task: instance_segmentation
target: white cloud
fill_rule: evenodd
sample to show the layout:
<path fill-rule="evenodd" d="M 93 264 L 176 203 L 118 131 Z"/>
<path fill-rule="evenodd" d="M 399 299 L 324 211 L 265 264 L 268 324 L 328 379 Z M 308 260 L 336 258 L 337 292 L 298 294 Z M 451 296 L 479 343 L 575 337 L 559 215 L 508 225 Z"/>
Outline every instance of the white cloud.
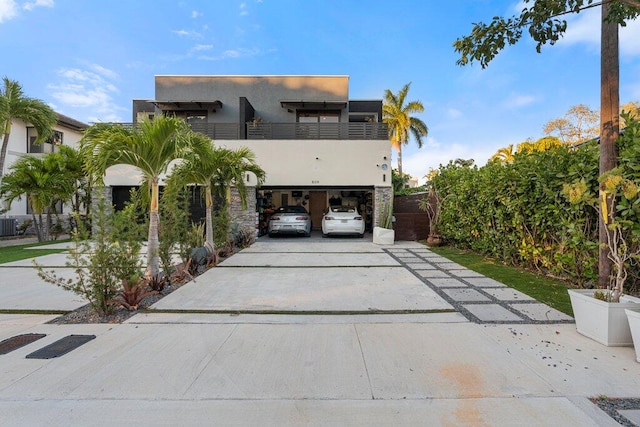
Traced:
<path fill-rule="evenodd" d="M 423 148 L 413 153 L 407 153 L 407 148 L 403 146 L 403 172 L 409 174 L 413 177 L 418 178 L 421 185 L 424 181 L 423 177 L 428 173 L 430 169 L 437 169 L 441 164 L 445 165 L 457 159 L 474 159 L 476 166 L 483 166 L 488 160 L 501 146 L 487 146 L 479 147 L 468 145 L 463 145 L 458 143 L 448 144 L 441 143 L 433 138 L 429 137 Z M 397 153 L 393 149 L 394 163 L 395 168 L 397 165 Z"/>
<path fill-rule="evenodd" d="M 201 55 L 196 58 L 202 60 L 215 61 L 227 59 L 237 59 L 245 57 L 250 57 L 255 56 L 261 53 L 260 49 L 252 48 L 254 49 L 240 48 L 236 49 L 229 49 L 224 51 L 219 55 Z"/>
<path fill-rule="evenodd" d="M 191 18 L 196 19 L 194 18 L 198 18 L 204 15 L 202 14 L 204 13 L 199 12 L 195 10 L 194 9 L 191 13 Z"/>
<path fill-rule="evenodd" d="M 208 45 L 198 44 L 190 49 L 191 52 L 196 52 L 209 50 L 213 49 L 213 45 Z"/>
<path fill-rule="evenodd" d="M 579 44 L 585 45 L 594 52 L 599 52 L 600 48 L 601 13 L 599 8 L 594 8 L 579 13 L 567 19 L 568 23 L 567 30 L 564 36 L 557 44 L 569 46 Z M 640 20 L 637 19 L 630 22 L 624 27 L 620 27 L 619 36 L 619 45 L 621 56 L 640 56 L 640 28 Z"/>
<path fill-rule="evenodd" d="M 122 121 L 121 115 L 126 109 L 117 106 L 113 97 L 120 91 L 112 81 L 118 78 L 117 73 L 98 64 L 86 64 L 86 68 L 64 68 L 57 71 L 58 83 L 48 85 L 51 96 L 61 104 L 61 109 L 81 109 L 86 117 L 79 120 L 95 121 Z"/>
<path fill-rule="evenodd" d="M 456 119 L 460 118 L 463 114 L 460 110 L 453 108 L 449 108 L 447 111 L 447 113 L 448 117 L 452 119 Z"/>
<path fill-rule="evenodd" d="M 30 11 L 37 7 L 54 7 L 54 0 L 37 0 L 30 2 L 26 2 L 23 6 L 24 11 L 25 10 Z"/>
<path fill-rule="evenodd" d="M 18 6 L 14 0 L 0 0 L 0 23 L 7 21 L 17 16 L 18 12 Z"/>
<path fill-rule="evenodd" d="M 179 30 L 172 30 L 172 33 L 177 35 L 181 37 L 198 38 L 202 38 L 202 34 L 201 34 L 196 31 L 192 31 L 181 29 Z"/>
<path fill-rule="evenodd" d="M 240 3 L 240 16 L 245 16 L 249 14 L 246 3 L 242 2 L 244 3 Z"/>
<path fill-rule="evenodd" d="M 503 106 L 508 109 L 515 109 L 525 107 L 532 104 L 536 101 L 536 97 L 532 95 L 524 94 L 515 94 L 503 102 Z"/>

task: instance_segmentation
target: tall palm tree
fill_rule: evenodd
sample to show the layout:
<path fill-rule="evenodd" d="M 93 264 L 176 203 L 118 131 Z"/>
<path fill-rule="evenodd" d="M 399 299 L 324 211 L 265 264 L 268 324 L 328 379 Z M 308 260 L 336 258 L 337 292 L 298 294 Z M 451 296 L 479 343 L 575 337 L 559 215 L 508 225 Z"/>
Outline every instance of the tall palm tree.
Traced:
<path fill-rule="evenodd" d="M 35 225 L 37 236 L 39 241 L 49 240 L 49 231 L 51 223 L 51 213 L 55 208 L 56 203 L 70 199 L 74 190 L 74 180 L 69 179 L 64 170 L 64 160 L 60 154 L 52 153 L 44 157 L 28 156 L 23 157 L 10 166 L 10 173 L 5 175 L 0 186 L 0 195 L 5 198 L 5 202 L 10 204 L 15 200 L 19 200 L 25 195 L 31 207 L 33 220 Z M 45 224 L 41 215 L 47 212 L 47 220 Z"/>
<path fill-rule="evenodd" d="M 159 240 L 158 236 L 159 216 L 158 211 L 160 175 L 165 172 L 172 161 L 184 156 L 188 150 L 189 142 L 186 136 L 190 131 L 183 119 L 159 116 L 152 120 L 146 120 L 133 127 L 127 127 L 117 124 L 98 123 L 90 127 L 85 133 L 81 141 L 81 147 L 85 160 L 85 167 L 91 179 L 101 184 L 107 169 L 112 166 L 121 164 L 133 166 L 139 170 L 149 185 L 151 193 L 149 219 L 147 265 L 147 277 L 153 277 L 159 275 Z"/>
<path fill-rule="evenodd" d="M 227 188 L 232 185 L 236 187 L 241 198 L 242 204 L 246 208 L 246 186 L 243 178 L 247 172 L 255 173 L 259 184 L 263 182 L 265 174 L 264 170 L 257 165 L 254 153 L 245 146 L 235 150 L 213 146 L 213 142 L 205 135 L 193 132 L 190 137 L 193 149 L 185 158 L 183 162 L 174 169 L 171 178 L 171 185 L 175 185 L 175 183 L 200 185 L 204 187 L 205 203 L 205 245 L 212 254 L 215 247 L 213 233 L 213 209 L 214 191 L 220 196 L 225 194 Z"/>
<path fill-rule="evenodd" d="M 0 124 L 3 137 L 0 153 L 0 179 L 2 179 L 13 119 L 20 119 L 34 126 L 38 134 L 36 142 L 43 142 L 53 135 L 53 127 L 57 121 L 57 115 L 50 107 L 40 100 L 24 96 L 22 89 L 19 83 L 4 76 L 3 81 L 4 86 L 0 91 Z"/>
<path fill-rule="evenodd" d="M 385 90 L 383 109 L 383 122 L 388 125 L 389 135 L 392 145 L 398 151 L 398 168 L 399 176 L 403 176 L 402 165 L 402 146 L 407 144 L 411 133 L 413 135 L 419 148 L 423 146 L 422 138 L 427 136 L 428 132 L 428 126 L 420 119 L 411 115 L 415 113 L 421 113 L 425 110 L 423 104 L 419 101 L 406 101 L 407 94 L 409 90 L 411 83 L 407 83 L 397 94 L 392 93 L 389 89 Z"/>

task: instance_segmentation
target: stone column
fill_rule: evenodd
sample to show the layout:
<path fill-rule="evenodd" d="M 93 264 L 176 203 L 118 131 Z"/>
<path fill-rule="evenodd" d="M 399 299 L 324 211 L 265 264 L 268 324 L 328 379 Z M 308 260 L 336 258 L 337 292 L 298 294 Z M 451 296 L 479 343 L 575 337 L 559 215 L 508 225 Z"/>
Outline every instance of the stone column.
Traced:
<path fill-rule="evenodd" d="M 256 208 L 257 204 L 256 191 L 256 187 L 252 186 L 246 186 L 246 209 L 243 209 L 240 197 L 236 187 L 231 187 L 231 199 L 228 208 L 230 223 L 230 230 L 246 230 L 255 236 L 255 232 L 258 218 Z"/>

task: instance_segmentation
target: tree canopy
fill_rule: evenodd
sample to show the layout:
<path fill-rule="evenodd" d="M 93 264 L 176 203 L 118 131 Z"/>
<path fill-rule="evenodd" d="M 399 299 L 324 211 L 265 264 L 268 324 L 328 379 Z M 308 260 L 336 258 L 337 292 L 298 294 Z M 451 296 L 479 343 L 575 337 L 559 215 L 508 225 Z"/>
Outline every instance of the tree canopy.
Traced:
<path fill-rule="evenodd" d="M 57 115 L 47 104 L 37 99 L 26 97 L 19 83 L 4 76 L 3 81 L 3 87 L 0 91 L 0 124 L 3 137 L 2 144 L 0 151 L 0 178 L 2 178 L 12 124 L 12 119 L 19 119 L 31 124 L 36 129 L 37 135 L 36 142 L 43 142 L 53 135 L 53 127 L 57 121 Z"/>
<path fill-rule="evenodd" d="M 624 26 L 628 20 L 636 18 L 640 13 L 640 0 L 606 0 L 602 2 L 591 0 L 523 0 L 526 7 L 517 15 L 506 18 L 498 16 L 494 17 L 490 23 L 474 23 L 471 33 L 467 36 L 461 37 L 454 42 L 454 48 L 461 56 L 457 61 L 457 65 L 466 65 L 475 61 L 479 62 L 482 68 L 486 68 L 491 61 L 507 46 L 516 44 L 522 37 L 524 29 L 527 29 L 530 36 L 536 43 L 536 51 L 540 52 L 543 45 L 548 44 L 553 45 L 563 36 L 567 29 L 567 22 L 563 17 L 571 13 L 577 13 L 589 8 L 600 6 L 604 3 L 610 4 L 607 19 L 611 22 Z"/>
<path fill-rule="evenodd" d="M 389 131 L 389 137 L 393 146 L 398 152 L 398 170 L 399 176 L 403 176 L 402 163 L 402 146 L 407 144 L 409 139 L 410 134 L 413 135 L 419 148 L 422 148 L 422 138 L 427 136 L 428 132 L 428 126 L 420 119 L 412 114 L 424 112 L 424 105 L 419 101 L 407 101 L 406 99 L 411 83 L 407 83 L 396 95 L 388 89 L 385 91 L 383 109 L 383 121 L 388 125 Z"/>

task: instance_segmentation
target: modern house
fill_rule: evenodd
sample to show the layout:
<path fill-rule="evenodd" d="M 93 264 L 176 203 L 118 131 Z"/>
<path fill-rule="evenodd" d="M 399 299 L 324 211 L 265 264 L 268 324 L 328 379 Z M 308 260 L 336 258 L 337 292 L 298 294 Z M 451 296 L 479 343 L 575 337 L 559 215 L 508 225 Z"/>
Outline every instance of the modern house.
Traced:
<path fill-rule="evenodd" d="M 392 198 L 391 152 L 386 125 L 382 121 L 382 100 L 349 100 L 349 77 L 305 75 L 295 76 L 272 76 L 160 75 L 155 77 L 155 99 L 133 101 L 133 122 L 160 114 L 167 114 L 184 118 L 194 130 L 208 135 L 215 145 L 230 148 L 248 147 L 255 153 L 258 164 L 266 171 L 266 181 L 258 189 L 255 176 L 246 175 L 246 185 L 255 189 L 249 191 L 248 210 L 242 211 L 237 202 L 231 206 L 232 217 L 244 227 L 255 227 L 264 232 L 270 210 L 285 205 L 303 205 L 310 213 L 314 230 L 320 228 L 322 217 L 330 202 L 357 206 L 365 219 L 369 231 L 377 222 L 377 207 Z M 116 203 L 126 197 L 131 186 L 138 185 L 139 177 L 131 170 L 124 167 L 109 170 L 104 182 L 112 188 L 112 197 Z"/>
<path fill-rule="evenodd" d="M 42 156 L 56 151 L 60 145 L 66 145 L 77 148 L 84 130 L 88 128 L 88 125 L 64 115 L 57 113 L 58 120 L 54 128 L 54 135 L 48 141 L 36 144 L 37 132 L 31 124 L 18 119 L 13 119 L 3 174 L 9 173 L 11 165 L 22 156 L 29 155 Z M 26 219 L 31 218 L 31 210 L 25 197 L 20 200 L 15 200 L 9 207 L 0 199 L 0 236 L 7 235 L 13 235 L 16 223 L 20 224 Z M 70 213 L 70 208 L 61 206 L 58 213 Z"/>

